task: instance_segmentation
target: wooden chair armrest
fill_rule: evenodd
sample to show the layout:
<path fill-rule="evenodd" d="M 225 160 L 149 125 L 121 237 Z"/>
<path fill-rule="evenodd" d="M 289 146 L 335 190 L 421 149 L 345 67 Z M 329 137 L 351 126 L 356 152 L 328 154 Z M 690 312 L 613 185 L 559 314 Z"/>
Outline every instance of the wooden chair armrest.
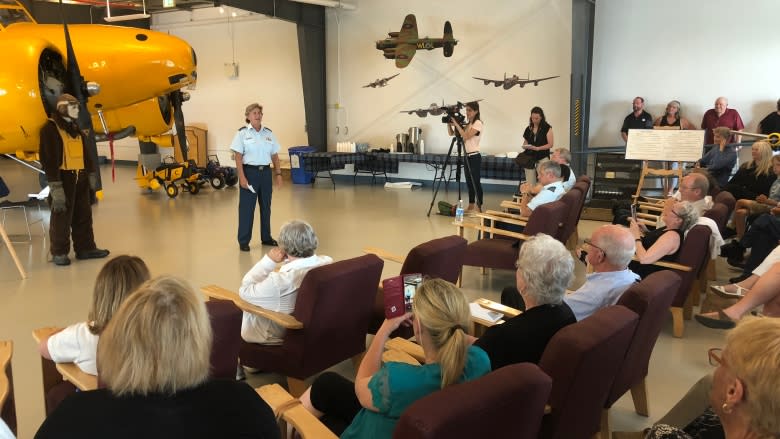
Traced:
<path fill-rule="evenodd" d="M 400 351 L 409 355 L 421 364 L 425 363 L 425 355 L 422 347 L 418 344 L 407 339 L 396 337 L 389 340 L 385 343 L 385 350 L 395 350 Z"/>
<path fill-rule="evenodd" d="M 201 290 L 207 297 L 222 300 L 230 300 L 241 310 L 258 316 L 266 318 L 282 326 L 287 329 L 303 329 L 303 324 L 290 315 L 269 310 L 252 304 L 241 298 L 238 294 L 234 292 L 215 285 L 201 286 Z"/>
<path fill-rule="evenodd" d="M 509 218 L 513 219 L 527 223 L 528 217 L 523 216 L 519 214 L 515 214 L 506 212 L 491 210 L 487 210 L 485 213 L 489 215 L 495 216 L 503 218 Z"/>
<path fill-rule="evenodd" d="M 493 311 L 498 312 L 509 318 L 515 317 L 523 312 L 522 311 L 485 298 L 478 298 L 475 302 L 484 308 Z"/>
<path fill-rule="evenodd" d="M 62 330 L 64 328 L 56 327 L 45 327 L 41 328 L 37 328 L 32 331 L 32 336 L 35 341 L 39 344 L 44 339 Z"/>
<path fill-rule="evenodd" d="M 639 202 L 638 205 L 639 209 L 643 209 L 655 211 L 662 212 L 664 208 L 663 204 L 656 204 L 644 202 Z"/>
<path fill-rule="evenodd" d="M 405 352 L 399 350 L 393 349 L 388 349 L 383 352 L 382 356 L 382 360 L 384 363 L 391 362 L 398 362 L 405 363 L 413 365 L 420 365 L 420 362 L 409 354 Z"/>
<path fill-rule="evenodd" d="M 498 325 L 505 323 L 506 322 L 502 319 L 494 322 L 489 320 L 487 320 L 471 315 L 470 318 L 471 322 L 476 325 L 479 325 L 485 328 L 489 328 L 493 326 Z M 478 338 L 481 336 L 484 331 L 477 328 L 473 328 L 473 335 Z"/>
<path fill-rule="evenodd" d="M 651 264 L 654 265 L 675 270 L 686 272 L 692 271 L 692 267 L 672 262 L 662 261 L 656 261 Z M 639 262 L 637 258 L 633 256 L 632 260 Z"/>
<path fill-rule="evenodd" d="M 487 213 L 476 213 L 474 217 L 480 218 L 484 221 L 486 220 L 496 222 L 500 222 L 524 226 L 527 224 L 527 217 L 520 217 L 521 219 L 516 219 L 509 216 L 504 216 L 507 214 L 501 213 L 500 215 L 496 215 Z"/>
<path fill-rule="evenodd" d="M 11 391 L 11 384 L 5 372 L 8 365 L 11 361 L 13 352 L 13 341 L 0 341 L 0 413 Z"/>
<path fill-rule="evenodd" d="M 400 256 L 401 255 L 393 254 L 388 252 L 383 249 L 375 247 L 365 247 L 363 250 L 364 253 L 374 254 L 382 259 L 387 260 L 401 264 L 405 263 L 404 262 L 404 257 Z"/>
<path fill-rule="evenodd" d="M 502 202 L 501 200 L 500 206 L 501 208 L 514 209 L 519 209 L 521 203 L 518 201 L 503 200 Z"/>
<path fill-rule="evenodd" d="M 56 366 L 58 372 L 60 372 L 65 379 L 70 382 L 79 389 L 83 391 L 94 390 L 98 388 L 98 377 L 84 372 L 74 363 L 57 363 Z"/>
<path fill-rule="evenodd" d="M 462 229 L 472 229 L 491 234 L 500 235 L 511 237 L 520 240 L 526 240 L 530 238 L 530 236 L 520 233 L 496 228 L 493 226 L 487 226 L 480 223 L 473 223 L 464 221 L 463 223 L 452 223 Z"/>
<path fill-rule="evenodd" d="M 299 403 L 295 404 L 296 399 L 290 395 L 287 391 L 278 384 L 271 384 L 257 388 L 256 391 L 271 407 L 277 417 L 282 419 L 293 426 L 303 439 L 337 439 L 337 436 L 330 431 L 324 424 Z M 286 431 L 281 435 L 286 438 Z"/>

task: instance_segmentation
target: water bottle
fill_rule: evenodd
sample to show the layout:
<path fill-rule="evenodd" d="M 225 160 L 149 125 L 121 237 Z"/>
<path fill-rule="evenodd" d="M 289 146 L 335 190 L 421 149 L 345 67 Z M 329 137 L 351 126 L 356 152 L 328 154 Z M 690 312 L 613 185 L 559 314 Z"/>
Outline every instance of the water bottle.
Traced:
<path fill-rule="evenodd" d="M 463 201 L 459 200 L 457 204 L 455 215 L 455 221 L 458 223 L 462 223 L 464 214 Z"/>

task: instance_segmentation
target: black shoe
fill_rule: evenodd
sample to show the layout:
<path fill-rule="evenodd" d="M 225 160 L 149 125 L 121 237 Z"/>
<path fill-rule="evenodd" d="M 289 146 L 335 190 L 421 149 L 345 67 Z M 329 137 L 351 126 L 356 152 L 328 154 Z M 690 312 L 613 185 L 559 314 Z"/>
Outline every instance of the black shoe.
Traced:
<path fill-rule="evenodd" d="M 708 317 L 697 313 L 694 317 L 698 322 L 707 327 L 715 329 L 731 329 L 736 326 L 736 322 L 733 320 L 721 310 L 717 310 L 717 318 Z"/>
<path fill-rule="evenodd" d="M 741 282 L 751 276 L 751 273 L 744 273 L 734 278 L 730 278 L 729 281 L 731 283 L 737 283 Z"/>
<path fill-rule="evenodd" d="M 104 258 L 110 254 L 109 250 L 97 248 L 83 252 L 76 252 L 76 258 L 80 260 L 89 259 L 95 259 Z"/>
<path fill-rule="evenodd" d="M 724 233 L 722 234 L 722 238 L 725 239 L 731 238 L 732 237 L 737 235 L 736 230 L 732 228 L 727 227 L 724 229 Z"/>
<path fill-rule="evenodd" d="M 745 263 L 744 259 L 735 257 L 729 257 L 728 259 L 727 257 L 727 262 L 730 266 L 742 269 L 744 269 L 745 265 Z"/>
<path fill-rule="evenodd" d="M 250 246 L 247 244 L 239 244 L 239 246 L 240 250 L 246 252 L 250 251 Z"/>
<path fill-rule="evenodd" d="M 65 266 L 70 265 L 71 261 L 68 256 L 69 255 L 53 255 L 53 259 L 52 259 L 55 264 L 61 266 Z"/>
<path fill-rule="evenodd" d="M 262 241 L 262 245 L 273 246 L 278 246 L 278 244 L 276 240 L 272 238 L 269 240 L 264 240 Z"/>

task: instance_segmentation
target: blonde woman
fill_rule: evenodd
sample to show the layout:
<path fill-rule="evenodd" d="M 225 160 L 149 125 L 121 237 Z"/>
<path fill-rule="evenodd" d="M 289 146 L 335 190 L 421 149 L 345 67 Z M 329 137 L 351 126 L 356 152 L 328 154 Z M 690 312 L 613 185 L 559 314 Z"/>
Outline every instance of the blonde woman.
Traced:
<path fill-rule="evenodd" d="M 175 437 L 198 438 L 233 437 L 278 438 L 279 432 L 271 410 L 253 389 L 242 383 L 229 380 L 208 381 L 212 338 L 210 322 L 204 303 L 185 281 L 171 276 L 162 276 L 145 283 L 123 304 L 102 334 L 97 353 L 100 376 L 107 388 L 73 394 L 44 421 L 35 438 L 64 437 L 95 438 L 166 438 Z"/>
<path fill-rule="evenodd" d="M 411 313 L 384 322 L 376 334 L 360 366 L 354 383 L 334 373 L 323 373 L 302 396 L 301 401 L 306 408 L 320 418 L 332 430 L 343 438 L 391 438 L 396 423 L 402 412 L 415 401 L 435 391 L 453 384 L 478 378 L 490 371 L 490 361 L 482 349 L 471 346 L 466 331 L 470 318 L 469 305 L 463 293 L 454 285 L 439 279 L 423 281 L 416 291 Z M 402 324 L 412 324 L 416 338 L 424 349 L 426 364 L 417 366 L 401 363 L 382 363 L 381 358 L 384 345 L 390 334 Z"/>
<path fill-rule="evenodd" d="M 771 145 L 765 139 L 754 143 L 751 148 L 751 153 L 752 159 L 740 166 L 738 170 L 728 183 L 723 189 L 731 193 L 737 200 L 742 199 L 748 199 L 753 200 L 761 194 L 768 196 L 770 188 L 776 177 L 772 169 L 772 161 L 773 153 Z"/>
<path fill-rule="evenodd" d="M 87 321 L 74 324 L 52 335 L 41 340 L 39 347 L 41 356 L 59 363 L 73 362 L 84 372 L 93 375 L 97 375 L 96 362 L 96 355 L 99 336 L 125 299 L 143 283 L 151 277 L 148 267 L 138 256 L 120 255 L 109 260 L 100 271 L 96 279 L 93 293 L 92 302 Z"/>

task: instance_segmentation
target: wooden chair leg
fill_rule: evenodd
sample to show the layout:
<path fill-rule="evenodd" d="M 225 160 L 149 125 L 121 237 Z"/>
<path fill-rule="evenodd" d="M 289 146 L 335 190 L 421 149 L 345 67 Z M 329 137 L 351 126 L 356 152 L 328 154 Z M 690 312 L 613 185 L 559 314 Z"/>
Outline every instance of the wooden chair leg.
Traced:
<path fill-rule="evenodd" d="M 483 276 L 487 274 L 487 268 L 485 267 L 481 267 L 481 272 Z"/>
<path fill-rule="evenodd" d="M 636 384 L 630 389 L 633 401 L 635 408 L 635 412 L 640 415 L 645 417 L 649 416 L 647 393 L 646 383 L 646 379 L 644 377 L 640 382 Z"/>
<path fill-rule="evenodd" d="M 605 408 L 602 408 L 601 419 L 600 429 L 599 436 L 602 439 L 610 439 L 609 413 L 609 409 Z"/>
<path fill-rule="evenodd" d="M 23 280 L 27 278 L 26 273 L 5 230 L 1 224 L 0 227 L 0 235 L 5 243 L 14 262 Z"/>
<path fill-rule="evenodd" d="M 463 268 L 462 265 L 459 271 L 459 275 L 457 280 L 457 284 L 459 288 L 462 287 L 463 272 Z"/>
<path fill-rule="evenodd" d="M 691 320 L 693 312 L 692 312 L 694 296 L 697 295 L 700 283 L 699 279 L 695 279 L 689 291 L 686 299 L 683 305 L 683 316 L 685 320 Z"/>
<path fill-rule="evenodd" d="M 678 338 L 682 338 L 684 329 L 683 314 L 683 307 L 671 307 L 670 309 L 672 313 L 673 319 L 673 333 L 674 337 Z"/>
<path fill-rule="evenodd" d="M 307 387 L 304 381 L 288 376 L 287 379 L 288 386 L 288 390 L 291 395 L 296 398 L 300 398 L 300 396 L 306 391 Z"/>

